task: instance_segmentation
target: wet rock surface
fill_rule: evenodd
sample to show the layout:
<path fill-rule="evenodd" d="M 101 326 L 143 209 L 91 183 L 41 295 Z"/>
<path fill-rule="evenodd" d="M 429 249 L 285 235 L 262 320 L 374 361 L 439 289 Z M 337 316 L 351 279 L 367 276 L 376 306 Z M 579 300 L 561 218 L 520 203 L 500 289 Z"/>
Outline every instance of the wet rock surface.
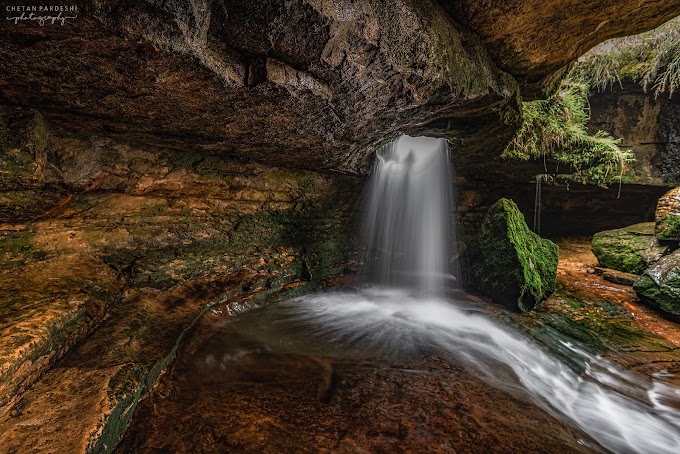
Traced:
<path fill-rule="evenodd" d="M 631 286 L 612 283 L 596 273 L 597 259 L 591 250 L 588 237 L 557 240 L 560 250 L 560 262 L 558 270 L 556 292 L 533 311 L 521 316 L 530 327 L 533 319 L 550 328 L 555 329 L 601 352 L 625 367 L 647 375 L 664 370 L 674 374 L 680 373 L 680 326 L 664 317 L 664 313 L 657 311 L 641 302 Z"/>
<path fill-rule="evenodd" d="M 560 423 L 535 405 L 491 388 L 461 368 L 435 357 L 393 362 L 357 360 L 276 352 L 239 334 L 230 324 L 209 319 L 217 317 L 208 315 L 197 337 L 187 344 L 177 363 L 148 399 L 141 403 L 135 420 L 116 452 L 155 452 L 160 449 L 175 452 L 234 452 L 412 452 L 421 451 L 456 452 L 543 452 L 547 449 L 563 452 L 588 452 L 580 443 L 582 435 Z"/>
<path fill-rule="evenodd" d="M 599 267 L 595 267 L 594 270 L 595 274 L 602 277 L 606 280 L 613 283 L 618 284 L 629 286 L 632 286 L 639 277 L 639 275 L 619 271 L 607 268 Z"/>
<path fill-rule="evenodd" d="M 601 266 L 623 272 L 635 274 L 641 274 L 652 264 L 659 260 L 663 255 L 669 251 L 669 246 L 658 241 L 655 235 L 655 223 L 641 223 L 635 225 L 618 229 L 599 232 L 593 236 L 592 248 Z"/>
<path fill-rule="evenodd" d="M 198 446 L 202 452 L 355 452 L 359 451 L 384 452 L 437 451 L 444 452 L 592 452 L 598 449 L 594 442 L 522 398 L 514 397 L 481 381 L 461 366 L 433 356 L 392 361 L 369 360 L 272 349 L 238 329 L 239 322 L 217 313 L 208 313 L 179 355 L 177 363 L 141 405 L 134 421 L 116 452 L 195 452 Z M 630 287 L 610 283 L 591 272 L 596 263 L 588 238 L 558 241 L 561 252 L 556 291 L 533 311 L 521 315 L 479 302 L 484 308 L 538 340 L 556 331 L 593 349 L 630 372 L 645 378 L 662 371 L 677 375 L 680 371 L 680 328 L 638 302 Z M 247 315 L 257 318 L 256 311 Z"/>
<path fill-rule="evenodd" d="M 4 446 L 11 452 L 84 452 L 110 449 L 119 437 L 141 396 L 151 387 L 172 356 L 186 331 L 209 304 L 223 297 L 236 309 L 250 307 L 248 301 L 283 292 L 301 292 L 318 286 L 326 277 L 343 272 L 351 263 L 351 211 L 358 187 L 354 178 L 274 168 L 208 156 L 187 155 L 168 150 L 140 148 L 105 140 L 85 140 L 50 138 L 50 147 L 64 197 L 39 208 L 8 213 L 0 227 L 0 281 L 0 430 Z"/>
<path fill-rule="evenodd" d="M 643 274 L 635 283 L 634 288 L 642 300 L 653 306 L 673 315 L 680 316 L 680 252 L 676 251 L 667 256 L 663 257 L 647 269 Z"/>

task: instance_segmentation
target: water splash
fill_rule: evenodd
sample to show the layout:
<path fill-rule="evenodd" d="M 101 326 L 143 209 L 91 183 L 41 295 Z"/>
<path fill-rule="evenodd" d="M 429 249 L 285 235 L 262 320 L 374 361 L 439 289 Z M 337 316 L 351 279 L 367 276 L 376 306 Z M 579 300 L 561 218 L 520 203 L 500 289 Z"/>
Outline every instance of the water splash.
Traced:
<path fill-rule="evenodd" d="M 456 282 L 448 258 L 455 255 L 455 231 L 450 216 L 452 209 L 451 171 L 447 143 L 445 139 L 421 137 L 415 138 L 404 135 L 384 146 L 377 154 L 375 167 L 365 190 L 361 235 L 365 253 L 364 262 L 368 279 L 378 284 L 410 287 L 431 294 L 441 294 Z"/>

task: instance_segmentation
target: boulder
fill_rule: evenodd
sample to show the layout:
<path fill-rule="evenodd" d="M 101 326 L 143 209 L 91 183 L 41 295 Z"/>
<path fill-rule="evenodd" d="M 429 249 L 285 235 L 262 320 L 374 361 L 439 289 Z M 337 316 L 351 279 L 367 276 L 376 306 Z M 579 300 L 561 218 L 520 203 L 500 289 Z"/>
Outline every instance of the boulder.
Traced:
<path fill-rule="evenodd" d="M 665 194 L 659 199 L 656 210 L 655 219 L 656 220 L 655 231 L 656 237 L 660 240 L 665 240 L 680 241 L 680 187 L 676 187 Z"/>
<path fill-rule="evenodd" d="M 511 200 L 503 198 L 496 202 L 489 210 L 482 224 L 477 253 L 472 265 L 474 284 L 479 291 L 490 296 L 496 301 L 509 307 L 527 311 L 532 309 L 542 300 L 554 291 L 555 287 L 558 261 L 558 247 L 552 242 L 542 238 L 529 229 L 522 214 L 515 203 Z"/>
<path fill-rule="evenodd" d="M 592 249 L 601 266 L 619 271 L 640 275 L 644 272 L 647 267 L 661 258 L 663 254 L 667 251 L 668 247 L 659 243 L 654 234 L 655 224 L 651 222 L 637 224 L 619 229 L 603 231 L 595 234 L 592 241 Z"/>
<path fill-rule="evenodd" d="M 680 251 L 676 251 L 662 258 L 644 272 L 644 274 L 634 283 L 634 289 L 642 301 L 665 312 L 676 315 L 680 315 Z"/>

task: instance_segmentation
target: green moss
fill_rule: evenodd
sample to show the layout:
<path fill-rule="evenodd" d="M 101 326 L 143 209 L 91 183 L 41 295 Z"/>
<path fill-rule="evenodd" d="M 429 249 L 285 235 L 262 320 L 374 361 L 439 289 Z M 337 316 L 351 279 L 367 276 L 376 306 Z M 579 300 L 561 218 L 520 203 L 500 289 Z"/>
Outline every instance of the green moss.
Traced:
<path fill-rule="evenodd" d="M 547 160 L 556 164 L 556 171 L 550 177 L 605 186 L 614 181 L 621 182 L 626 175 L 626 171 L 635 158 L 631 150 L 623 150 L 619 147 L 620 141 L 602 130 L 590 135 L 588 128 L 589 111 L 588 106 L 588 86 L 567 81 L 563 81 L 556 92 L 547 99 L 522 103 L 522 122 L 517 132 L 502 154 L 506 158 L 527 160 L 532 158 Z M 561 169 L 570 173 L 556 173 Z"/>
<path fill-rule="evenodd" d="M 90 442 L 86 449 L 86 453 L 108 453 L 112 451 L 130 421 L 138 403 L 146 389 L 143 385 L 146 372 L 143 366 L 135 364 L 125 364 L 110 378 L 107 391 L 107 399 L 114 404 L 110 412 L 99 424 L 101 435 Z"/>
<path fill-rule="evenodd" d="M 657 96 L 666 92 L 670 97 L 680 85 L 680 19 L 676 18 L 653 30 L 638 35 L 613 39 L 601 44 L 579 59 L 567 77 L 571 80 L 584 83 L 593 88 L 603 91 L 613 84 L 619 83 L 625 79 L 640 82 L 647 89 L 652 88 Z"/>
<path fill-rule="evenodd" d="M 207 222 L 214 233 L 208 237 L 194 231 L 195 227 L 188 221 L 168 227 L 167 231 L 173 233 L 171 244 L 151 248 L 140 240 L 137 249 L 106 249 L 105 261 L 118 269 L 127 269 L 133 286 L 166 290 L 185 280 L 201 278 L 217 272 L 236 272 L 244 266 L 272 276 L 271 287 L 283 285 L 292 281 L 312 279 L 319 282 L 329 275 L 342 269 L 342 263 L 352 249 L 351 237 L 352 227 L 350 214 L 338 207 L 339 199 L 333 196 L 334 192 L 323 186 L 322 190 L 329 190 L 330 198 L 318 198 L 314 203 L 304 201 L 302 194 L 292 208 L 281 210 L 261 210 L 249 216 L 229 211 L 201 222 L 202 227 Z M 291 185 L 309 184 L 311 189 L 303 191 L 303 195 L 319 187 L 314 177 L 301 173 Z M 133 235 L 143 238 L 149 234 L 145 223 L 131 225 L 128 229 Z M 151 205 L 144 210 L 144 214 L 154 216 L 163 213 L 163 206 Z M 290 181 L 278 174 L 282 185 Z M 291 262 L 291 256 L 296 258 Z"/>
<path fill-rule="evenodd" d="M 40 184 L 40 180 L 37 176 L 36 167 L 36 162 L 32 154 L 26 151 L 15 149 L 10 153 L 6 154 L 0 158 L 0 182 L 5 189 L 16 189 L 23 190 L 27 186 L 33 188 Z M 3 198 L 11 197 L 11 191 L 3 191 Z"/>
<path fill-rule="evenodd" d="M 660 226 L 660 230 L 656 237 L 661 240 L 680 240 L 680 215 L 666 215 L 661 219 Z"/>
<path fill-rule="evenodd" d="M 40 113 L 34 110 L 30 110 L 26 116 L 22 120 L 22 147 L 30 151 L 33 155 L 35 157 L 45 153 L 48 145 L 48 131 L 46 122 Z"/>
<path fill-rule="evenodd" d="M 495 300 L 506 305 L 525 311 L 529 310 L 554 291 L 558 258 L 558 247 L 550 241 L 543 239 L 529 230 L 522 214 L 515 203 L 508 199 L 500 199 L 489 210 L 482 224 L 479 240 L 479 251 L 472 265 L 475 287 Z"/>
<path fill-rule="evenodd" d="M 582 307 L 582 303 L 573 299 L 569 298 L 565 298 L 565 302 L 574 309 L 578 309 Z"/>
<path fill-rule="evenodd" d="M 643 223 L 624 228 L 599 232 L 594 235 L 592 241 L 592 249 L 597 258 L 600 265 L 607 268 L 634 274 L 642 274 L 648 266 L 660 258 L 668 247 L 659 244 L 654 235 L 654 223 Z"/>
<path fill-rule="evenodd" d="M 0 251 L 7 252 L 13 255 L 25 252 L 30 252 L 32 235 L 27 231 L 16 233 L 0 239 Z"/>
<path fill-rule="evenodd" d="M 606 343 L 593 329 L 591 323 L 587 322 L 583 319 L 577 321 L 572 318 L 571 314 L 567 314 L 558 312 L 545 312 L 540 314 L 540 319 L 542 323 L 541 329 L 535 331 L 533 335 L 547 344 L 550 345 L 555 336 L 551 331 L 553 330 L 571 339 L 576 340 L 579 344 L 584 345 L 593 350 L 602 352 L 606 350 Z"/>
<path fill-rule="evenodd" d="M 655 338 L 646 339 L 647 334 L 635 323 L 634 319 L 628 311 L 622 307 L 602 300 L 593 301 L 581 299 L 577 296 L 564 298 L 564 304 L 558 301 L 553 301 L 549 309 L 533 313 L 536 318 L 544 325 L 598 352 L 605 352 L 611 348 L 619 349 L 623 347 L 628 347 L 632 343 L 650 345 L 659 341 Z M 554 337 L 548 333 L 548 337 Z"/>
<path fill-rule="evenodd" d="M 69 314 L 60 319 L 52 320 L 44 327 L 44 332 L 38 340 L 31 343 L 21 351 L 20 355 L 15 359 L 1 363 L 0 383 L 10 383 L 15 380 L 17 371 L 25 364 L 31 364 L 56 352 L 54 360 L 61 356 L 68 348 L 80 338 L 83 327 L 90 320 L 87 313 L 83 308 Z M 20 339 L 16 339 L 15 348 L 21 348 Z M 17 387 L 23 385 L 23 379 L 16 383 Z M 24 342 L 31 339 L 31 337 L 23 337 Z M 16 393 L 17 389 L 11 389 L 10 394 Z"/>

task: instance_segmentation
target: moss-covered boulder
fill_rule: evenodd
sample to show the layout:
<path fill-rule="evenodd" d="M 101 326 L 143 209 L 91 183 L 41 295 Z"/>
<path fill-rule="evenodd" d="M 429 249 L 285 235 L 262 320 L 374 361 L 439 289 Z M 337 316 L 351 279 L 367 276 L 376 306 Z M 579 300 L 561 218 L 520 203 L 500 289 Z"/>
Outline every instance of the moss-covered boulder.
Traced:
<path fill-rule="evenodd" d="M 656 237 L 660 240 L 680 241 L 680 186 L 669 191 L 660 198 L 657 204 L 655 216 L 656 223 L 655 228 Z"/>
<path fill-rule="evenodd" d="M 659 243 L 654 234 L 655 224 L 650 222 L 637 224 L 619 229 L 603 231 L 595 234 L 592 240 L 592 249 L 597 258 L 600 265 L 604 267 L 628 273 L 642 274 L 646 268 L 661 258 L 663 254 L 667 251 L 668 247 Z"/>
<path fill-rule="evenodd" d="M 657 308 L 669 313 L 676 315 L 680 315 L 680 250 L 662 258 L 644 272 L 644 274 L 634 283 L 634 288 L 641 300 Z"/>
<path fill-rule="evenodd" d="M 558 256 L 558 247 L 552 242 L 542 238 L 529 229 L 521 212 L 513 201 L 503 198 L 496 202 L 489 210 L 482 224 L 477 251 L 471 267 L 475 286 L 479 291 L 490 296 L 496 301 L 507 306 L 525 311 L 530 310 L 555 290 Z"/>

